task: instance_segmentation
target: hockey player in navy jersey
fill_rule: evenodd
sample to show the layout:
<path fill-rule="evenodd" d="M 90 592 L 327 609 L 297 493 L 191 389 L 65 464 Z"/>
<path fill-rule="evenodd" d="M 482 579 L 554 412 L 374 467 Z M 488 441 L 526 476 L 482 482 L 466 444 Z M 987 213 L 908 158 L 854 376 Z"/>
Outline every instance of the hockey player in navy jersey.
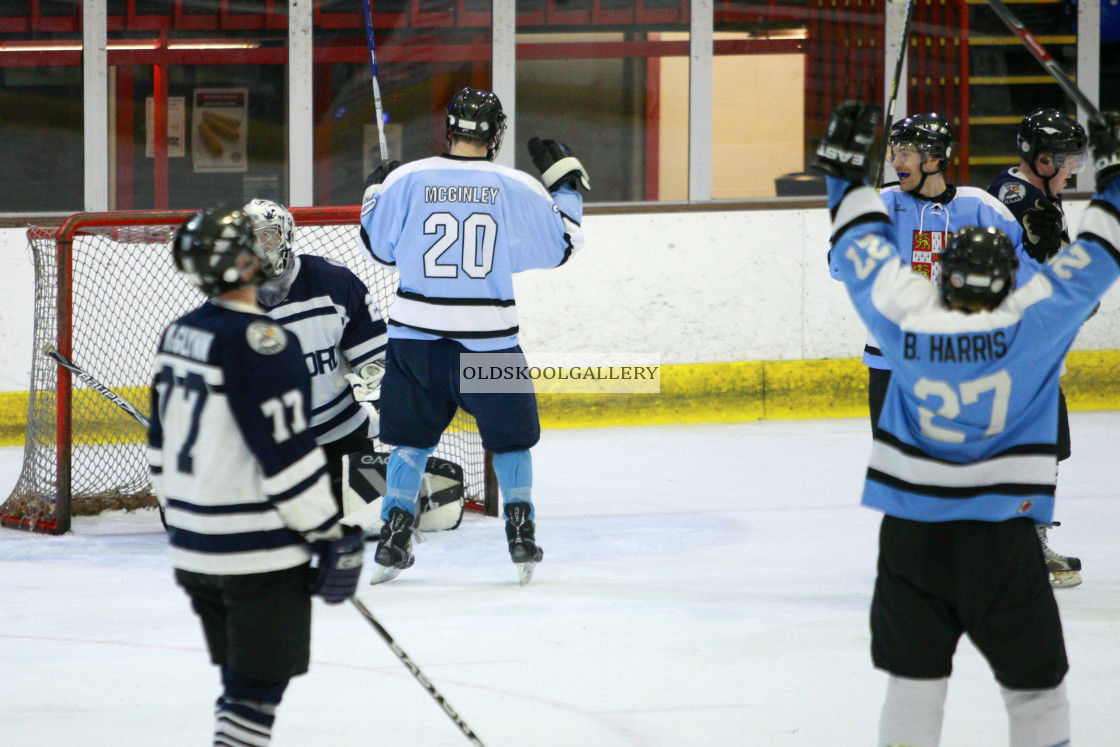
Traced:
<path fill-rule="evenodd" d="M 1021 160 L 1018 166 L 1003 171 L 988 188 L 988 192 L 999 199 L 1014 215 L 1024 229 L 1026 251 L 1038 262 L 1046 262 L 1071 242 L 1060 196 L 1073 175 L 1081 172 L 1086 162 L 1087 134 L 1078 122 L 1055 109 L 1040 109 L 1025 117 L 1017 128 L 1016 149 Z M 1048 526 L 1041 523 L 1038 528 L 1053 586 L 1070 587 L 1082 583 L 1080 558 L 1060 554 L 1050 547 L 1047 534 Z M 1058 459 L 1062 462 L 1072 454 L 1067 406 L 1063 390 L 1059 388 Z"/>
<path fill-rule="evenodd" d="M 858 313 L 877 338 L 893 372 L 875 434 L 862 503 L 883 512 L 877 578 L 870 616 L 874 665 L 890 673 L 878 744 L 935 747 L 939 740 L 953 653 L 962 634 L 967 633 L 992 667 L 1009 714 L 1011 747 L 1063 747 L 1070 739 L 1069 706 L 1063 681 L 1068 668 L 1060 619 L 1033 522 L 1052 518 L 1056 468 L 1057 390 L 1061 363 L 1086 314 L 1120 275 L 1120 114 L 1106 114 L 1104 123 L 1091 125 L 1090 139 L 1098 171 L 1098 195 L 1084 215 L 1078 240 L 1014 290 L 1018 263 L 1011 240 L 996 227 L 959 226 L 940 259 L 941 274 L 938 287 L 915 275 L 896 243 L 897 232 L 880 198 L 863 183 L 878 118 L 878 108 L 848 101 L 834 112 L 813 163 L 828 176 L 829 205 L 834 224 L 833 261 Z"/>
<path fill-rule="evenodd" d="M 173 238 L 173 264 L 211 299 L 173 322 L 162 333 L 154 368 L 148 453 L 154 491 L 165 513 L 176 581 L 185 589 L 201 622 L 212 662 L 220 667 L 224 691 L 217 701 L 214 744 L 268 746 L 277 708 L 290 678 L 308 671 L 312 593 L 334 604 L 353 596 L 362 566 L 363 544 L 360 532 L 344 531 L 329 485 L 325 457 L 312 436 L 311 385 L 298 341 L 255 304 L 255 287 L 265 278 L 250 219 L 242 210 L 206 210 L 187 219 Z M 318 557 L 318 571 L 311 570 L 311 558 Z"/>
<path fill-rule="evenodd" d="M 1086 162 L 1087 136 L 1083 127 L 1074 119 L 1054 109 L 1040 109 L 1024 117 L 1017 130 L 1016 150 L 1021 160 L 1019 164 L 1000 173 L 986 190 L 1008 208 L 1022 226 L 1027 237 L 1026 248 L 1035 260 L 1043 263 L 1070 243 L 1061 197 L 1071 177 L 1082 171 Z"/>
<path fill-rule="evenodd" d="M 349 269 L 326 258 L 293 252 L 295 227 L 292 216 L 284 206 L 270 200 L 254 199 L 245 206 L 263 253 L 266 281 L 258 288 L 257 297 L 269 316 L 298 338 L 311 378 L 311 430 L 327 456 L 332 490 L 341 507 L 342 456 L 361 450 L 377 435 L 376 412 L 372 403 L 378 399 L 387 339 L 386 326 L 365 284 Z M 362 407 L 358 398 L 370 405 Z"/>
<path fill-rule="evenodd" d="M 383 525 L 375 557 L 374 583 L 391 579 L 414 563 L 410 542 L 422 469 L 459 406 L 475 416 L 484 447 L 493 454 L 493 466 L 503 495 L 507 541 L 522 584 L 527 583 L 544 553 L 536 543 L 530 450 L 541 434 L 533 392 L 461 393 L 459 355 L 469 352 L 499 352 L 521 356 L 512 275 L 523 270 L 558 267 L 582 246 L 582 198 L 574 186 L 589 187 L 584 167 L 561 142 L 531 139 L 528 147 L 542 179 L 493 163 L 505 130 L 505 115 L 495 93 L 466 87 L 455 95 L 447 109 L 447 153 L 376 172 L 361 210 L 362 238 L 374 262 L 398 267 L 400 280 L 389 321 L 389 343 L 380 422 L 380 440 L 394 446 L 387 469 L 387 491 L 382 510 Z"/>

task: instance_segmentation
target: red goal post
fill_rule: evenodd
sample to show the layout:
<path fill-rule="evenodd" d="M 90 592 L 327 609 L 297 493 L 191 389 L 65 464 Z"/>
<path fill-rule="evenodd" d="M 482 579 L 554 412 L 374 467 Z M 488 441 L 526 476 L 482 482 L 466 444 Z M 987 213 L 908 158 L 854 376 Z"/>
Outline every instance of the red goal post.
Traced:
<path fill-rule="evenodd" d="M 17 484 L 0 509 L 0 525 L 53 534 L 68 532 L 72 516 L 155 505 L 147 469 L 145 432 L 136 421 L 42 353 L 51 345 L 144 414 L 149 411 L 148 390 L 158 334 L 171 321 L 205 299 L 172 266 L 170 243 L 175 229 L 193 210 L 90 213 L 72 215 L 59 227 L 30 227 L 28 231 L 36 277 L 32 371 L 23 462 Z M 291 209 L 297 227 L 295 253 L 321 255 L 349 267 L 365 282 L 383 317 L 387 317 L 397 282 L 396 271 L 367 261 L 358 236 L 359 206 Z M 460 410 L 434 454 L 463 466 L 467 509 L 497 516 L 497 485 L 472 417 Z"/>

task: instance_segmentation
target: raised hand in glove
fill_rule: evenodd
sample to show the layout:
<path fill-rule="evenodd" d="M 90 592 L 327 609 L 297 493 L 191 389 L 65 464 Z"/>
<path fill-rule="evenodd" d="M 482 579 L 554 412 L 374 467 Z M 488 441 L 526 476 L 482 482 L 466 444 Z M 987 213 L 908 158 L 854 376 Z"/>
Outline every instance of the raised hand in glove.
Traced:
<path fill-rule="evenodd" d="M 311 585 L 311 594 L 321 596 L 328 604 L 336 604 L 347 600 L 355 594 L 364 560 L 364 543 L 361 529 L 357 527 L 343 527 L 343 536 L 332 541 L 320 541 L 313 544 L 312 548 L 318 558 L 318 572 Z"/>
<path fill-rule="evenodd" d="M 367 176 L 365 192 L 363 196 L 363 203 L 369 200 L 391 172 L 400 166 L 402 162 L 398 160 L 384 161 L 380 164 Z"/>
<path fill-rule="evenodd" d="M 1023 234 L 1023 248 L 1030 257 L 1040 263 L 1044 263 L 1063 248 L 1063 212 L 1047 199 L 1037 199 L 1034 206 L 1025 211 L 1022 216 Z"/>
<path fill-rule="evenodd" d="M 1089 147 L 1093 158 L 1096 171 L 1096 189 L 1098 193 L 1105 191 L 1110 182 L 1120 175 L 1120 112 L 1102 112 L 1099 118 L 1091 118 L 1089 124 Z"/>
<path fill-rule="evenodd" d="M 866 177 L 872 147 L 875 139 L 880 112 L 880 106 L 849 100 L 839 105 L 831 116 L 824 136 L 820 141 L 813 160 L 812 168 L 831 176 L 854 182 L 863 181 Z"/>
<path fill-rule="evenodd" d="M 552 139 L 542 140 L 533 136 L 528 142 L 527 147 L 534 164 L 541 174 L 541 180 L 549 191 L 553 192 L 567 184 L 582 186 L 584 190 L 590 190 L 589 176 L 583 165 L 566 144 Z"/>

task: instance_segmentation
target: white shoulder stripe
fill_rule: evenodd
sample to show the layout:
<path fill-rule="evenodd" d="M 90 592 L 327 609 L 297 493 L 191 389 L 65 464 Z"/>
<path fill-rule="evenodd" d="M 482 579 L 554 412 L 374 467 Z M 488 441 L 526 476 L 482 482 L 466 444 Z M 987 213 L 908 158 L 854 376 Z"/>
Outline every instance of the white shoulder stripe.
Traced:
<path fill-rule="evenodd" d="M 865 215 L 881 215 L 883 220 L 890 220 L 884 204 L 874 189 L 865 185 L 852 190 L 843 198 L 837 207 L 833 222 L 834 231 Z"/>
<path fill-rule="evenodd" d="M 1001 216 L 1010 221 L 1016 221 L 1015 216 L 1003 202 L 983 189 L 977 187 L 961 186 L 957 188 L 957 195 L 963 197 L 973 197 L 977 199 L 987 206 L 998 212 Z"/>
<path fill-rule="evenodd" d="M 1096 205 L 1091 204 L 1084 213 L 1079 226 L 1079 234 L 1087 232 L 1099 236 L 1110 243 L 1114 249 L 1120 250 L 1120 223 L 1114 214 Z"/>

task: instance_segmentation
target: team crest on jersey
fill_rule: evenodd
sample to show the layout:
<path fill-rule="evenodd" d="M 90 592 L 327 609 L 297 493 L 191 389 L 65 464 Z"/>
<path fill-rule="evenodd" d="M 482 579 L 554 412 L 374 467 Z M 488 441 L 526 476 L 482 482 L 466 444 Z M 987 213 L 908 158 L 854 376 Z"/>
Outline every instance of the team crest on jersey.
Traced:
<path fill-rule="evenodd" d="M 246 338 L 251 349 L 263 355 L 274 355 L 285 349 L 287 345 L 287 334 L 278 324 L 262 321 L 256 321 L 249 324 L 246 330 Z"/>
<path fill-rule="evenodd" d="M 1024 185 L 1016 182 L 1008 182 L 1001 187 L 999 194 L 999 200 L 1005 204 L 1013 204 L 1024 199 L 1026 195 Z"/>
<path fill-rule="evenodd" d="M 912 267 L 913 271 L 926 277 L 936 286 L 940 286 L 941 254 L 953 234 L 949 232 L 925 231 L 914 231 L 912 249 Z"/>

